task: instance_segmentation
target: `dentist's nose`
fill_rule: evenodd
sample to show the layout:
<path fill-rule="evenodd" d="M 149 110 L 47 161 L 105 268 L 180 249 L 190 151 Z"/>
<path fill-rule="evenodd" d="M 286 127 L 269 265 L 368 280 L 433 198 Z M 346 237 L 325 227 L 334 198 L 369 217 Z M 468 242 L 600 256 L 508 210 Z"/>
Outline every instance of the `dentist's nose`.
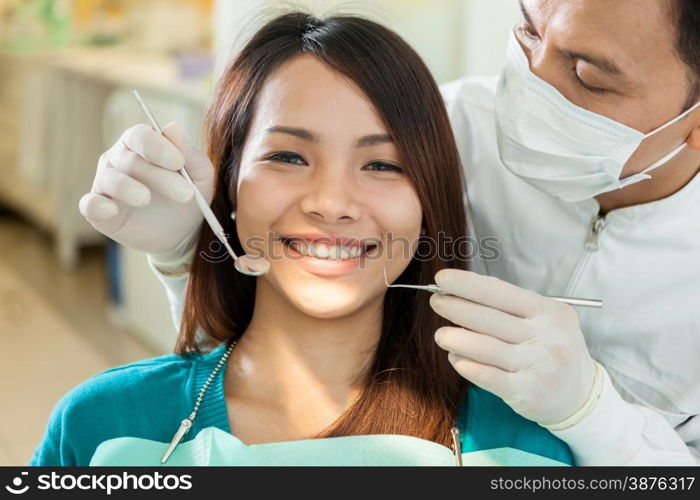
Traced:
<path fill-rule="evenodd" d="M 540 78 L 552 84 L 552 80 L 557 80 L 557 66 L 554 54 L 550 46 L 545 42 L 540 42 L 538 45 L 525 49 L 528 58 L 531 71 Z"/>
<path fill-rule="evenodd" d="M 525 47 L 524 50 L 528 58 L 531 71 L 538 77 L 554 87 L 568 99 L 572 99 L 569 82 L 571 69 L 568 61 L 562 61 L 562 55 L 555 45 L 547 41 L 542 41 L 530 47 Z"/>
<path fill-rule="evenodd" d="M 314 175 L 308 190 L 301 202 L 301 208 L 304 213 L 312 217 L 325 222 L 333 222 L 359 220 L 361 213 L 361 207 L 357 198 L 359 191 L 351 176 L 342 174 L 336 169 L 319 169 L 316 175 Z"/>

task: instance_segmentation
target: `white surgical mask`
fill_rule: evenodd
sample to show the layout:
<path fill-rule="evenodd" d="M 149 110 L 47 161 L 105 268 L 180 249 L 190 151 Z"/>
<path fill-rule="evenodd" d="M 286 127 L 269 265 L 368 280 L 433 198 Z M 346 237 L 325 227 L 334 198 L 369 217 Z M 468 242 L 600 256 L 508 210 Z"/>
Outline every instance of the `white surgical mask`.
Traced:
<path fill-rule="evenodd" d="M 511 32 L 506 65 L 499 82 L 496 97 L 496 124 L 498 144 L 501 160 L 509 170 L 540 190 L 566 201 L 580 201 L 651 178 L 648 172 L 668 162 L 684 149 L 684 143 L 639 173 L 620 179 L 623 167 L 644 140 L 678 121 L 698 107 L 699 103 L 666 124 L 647 134 L 577 106 L 569 101 L 555 88 L 531 72 L 527 57 L 515 36 Z"/>

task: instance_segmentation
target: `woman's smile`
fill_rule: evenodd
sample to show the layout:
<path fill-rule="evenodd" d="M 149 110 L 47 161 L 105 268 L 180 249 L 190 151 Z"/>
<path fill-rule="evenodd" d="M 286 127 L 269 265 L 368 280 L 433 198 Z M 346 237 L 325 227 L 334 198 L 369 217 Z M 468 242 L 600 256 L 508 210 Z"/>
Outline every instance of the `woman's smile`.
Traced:
<path fill-rule="evenodd" d="M 277 237 L 285 249 L 285 256 L 298 263 L 305 270 L 313 274 L 324 276 L 338 276 L 351 273 L 358 269 L 363 268 L 367 258 L 376 255 L 379 247 L 378 241 L 343 236 L 305 233 L 296 233 Z"/>

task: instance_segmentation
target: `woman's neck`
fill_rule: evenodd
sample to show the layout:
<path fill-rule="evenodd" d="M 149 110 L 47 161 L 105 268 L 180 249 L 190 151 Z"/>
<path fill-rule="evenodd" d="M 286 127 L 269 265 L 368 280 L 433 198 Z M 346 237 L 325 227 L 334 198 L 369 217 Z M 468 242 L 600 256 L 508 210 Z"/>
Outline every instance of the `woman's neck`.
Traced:
<path fill-rule="evenodd" d="M 237 397 L 253 400 L 260 404 L 277 406 L 281 411 L 292 413 L 302 405 L 325 406 L 332 414 L 334 406 L 342 411 L 359 393 L 362 374 L 372 360 L 381 332 L 383 304 L 381 297 L 350 315 L 340 318 L 326 319 L 310 316 L 297 308 L 265 281 L 258 280 L 255 307 L 251 322 L 232 353 L 227 374 L 228 383 Z"/>

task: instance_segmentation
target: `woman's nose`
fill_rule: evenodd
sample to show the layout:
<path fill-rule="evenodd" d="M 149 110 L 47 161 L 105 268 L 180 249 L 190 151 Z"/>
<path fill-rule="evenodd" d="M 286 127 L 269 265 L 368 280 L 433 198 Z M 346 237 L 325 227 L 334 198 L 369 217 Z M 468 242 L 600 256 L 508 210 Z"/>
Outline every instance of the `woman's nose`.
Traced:
<path fill-rule="evenodd" d="M 301 209 L 306 214 L 327 222 L 335 222 L 345 220 L 359 220 L 361 213 L 361 206 L 359 202 L 360 192 L 351 175 L 340 172 L 336 169 L 319 169 L 312 178 L 308 190 L 301 200 Z"/>

